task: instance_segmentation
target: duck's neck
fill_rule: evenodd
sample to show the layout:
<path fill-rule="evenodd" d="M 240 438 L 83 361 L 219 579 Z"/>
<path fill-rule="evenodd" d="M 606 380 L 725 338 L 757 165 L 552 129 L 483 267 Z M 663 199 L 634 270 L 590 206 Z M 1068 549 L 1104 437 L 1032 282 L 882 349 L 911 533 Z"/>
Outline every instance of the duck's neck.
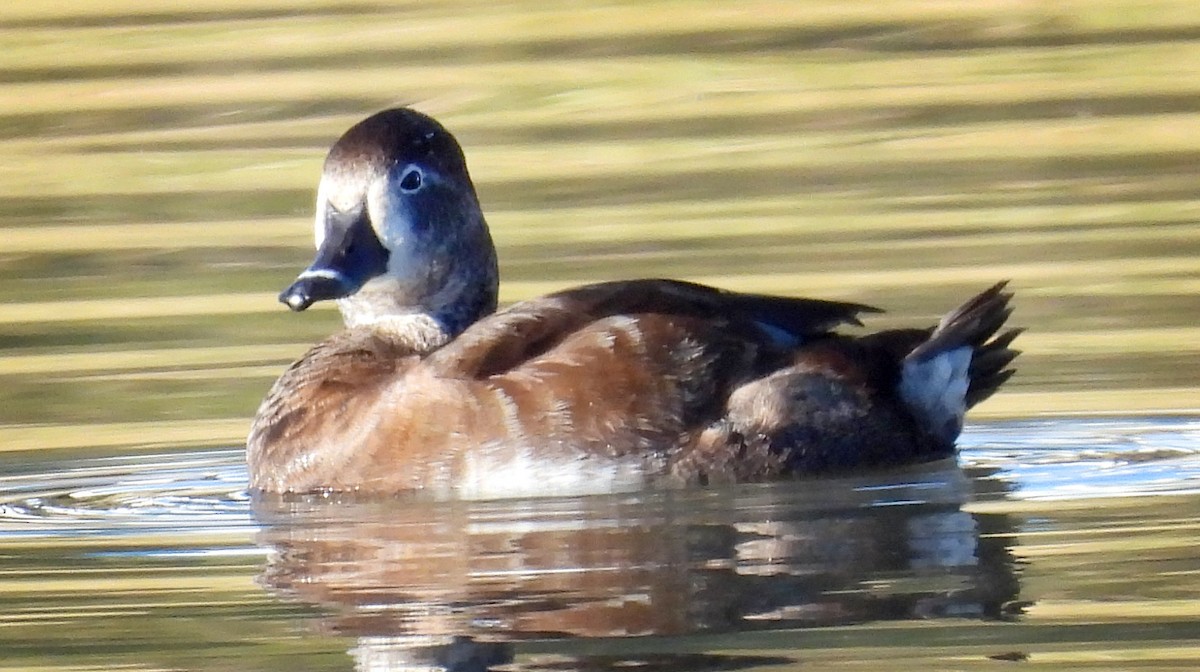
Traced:
<path fill-rule="evenodd" d="M 376 335 L 410 353 L 423 355 L 432 352 L 449 342 L 454 337 L 435 318 L 423 313 L 388 315 L 366 322 L 345 322 L 348 329 L 368 329 Z"/>
<path fill-rule="evenodd" d="M 497 305 L 498 273 L 494 249 L 489 239 L 481 252 L 470 258 L 443 257 L 437 262 L 422 266 L 428 271 L 415 278 L 389 274 L 372 279 L 353 295 L 336 301 L 347 328 L 370 328 L 419 352 L 428 352 L 453 339 L 475 322 L 495 311 Z"/>

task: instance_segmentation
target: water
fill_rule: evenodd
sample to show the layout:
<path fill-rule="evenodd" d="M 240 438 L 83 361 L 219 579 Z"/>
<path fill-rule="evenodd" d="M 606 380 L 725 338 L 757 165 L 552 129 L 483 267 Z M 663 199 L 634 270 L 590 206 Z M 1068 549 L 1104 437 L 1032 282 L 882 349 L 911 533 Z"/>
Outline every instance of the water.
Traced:
<path fill-rule="evenodd" d="M 127 1 L 69 4 L 32 0 L 0 7 L 0 491 L 0 670 L 266 670 L 502 666 L 543 670 L 994 669 L 1011 661 L 1075 670 L 1194 669 L 1200 656 L 1196 410 L 1200 407 L 1200 31 L 1192 1 L 1067 3 L 749 2 L 526 3 L 201 0 L 173 10 Z M 870 328 L 924 324 L 997 279 L 1012 278 L 1020 336 L 1019 374 L 972 415 L 960 462 L 867 477 L 609 498 L 464 503 L 311 501 L 283 505 L 248 498 L 240 446 L 259 398 L 286 364 L 338 325 L 332 310 L 290 315 L 273 298 L 308 261 L 315 181 L 328 143 L 364 114 L 403 102 L 440 117 L 461 139 L 499 248 L 505 302 L 596 279 L 659 275 L 884 306 Z"/>
<path fill-rule="evenodd" d="M 0 644 L 10 669 L 53 664 L 54 669 L 118 668 L 251 669 L 408 669 L 436 663 L 466 671 L 504 662 L 520 669 L 592 669 L 635 665 L 655 669 L 775 669 L 837 661 L 871 668 L 976 669 L 1010 657 L 1087 669 L 1096 660 L 1150 660 L 1160 669 L 1186 669 L 1200 661 L 1194 620 L 1200 601 L 1194 545 L 1200 510 L 1200 423 L 1186 420 L 1005 423 L 971 429 L 960 460 L 876 476 L 621 496 L 443 503 L 411 497 L 369 502 L 343 497 L 253 501 L 245 493 L 246 475 L 238 450 L 212 450 L 9 463 L 0 482 L 0 594 L 4 602 Z"/>

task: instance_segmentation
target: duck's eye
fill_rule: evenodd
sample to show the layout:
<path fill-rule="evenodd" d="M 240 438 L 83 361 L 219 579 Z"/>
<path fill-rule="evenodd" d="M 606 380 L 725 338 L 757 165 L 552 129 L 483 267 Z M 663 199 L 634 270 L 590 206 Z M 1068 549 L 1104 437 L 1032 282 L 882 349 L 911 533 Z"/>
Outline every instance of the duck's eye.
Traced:
<path fill-rule="evenodd" d="M 422 185 L 422 175 L 420 170 L 416 168 L 411 168 L 402 175 L 399 185 L 402 191 L 409 193 L 417 191 Z"/>

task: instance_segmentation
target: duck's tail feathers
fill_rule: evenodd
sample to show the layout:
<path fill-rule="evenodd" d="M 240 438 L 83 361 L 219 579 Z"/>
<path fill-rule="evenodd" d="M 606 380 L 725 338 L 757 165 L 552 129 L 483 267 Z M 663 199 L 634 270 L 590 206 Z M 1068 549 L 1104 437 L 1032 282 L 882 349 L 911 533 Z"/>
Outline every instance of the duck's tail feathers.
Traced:
<path fill-rule="evenodd" d="M 966 410 L 989 397 L 1015 372 L 1007 367 L 1020 352 L 1009 347 L 1022 330 L 1013 329 L 997 334 L 1012 312 L 1008 304 L 1013 295 L 1003 291 L 1008 282 L 1003 280 L 945 315 L 924 340 L 903 359 L 899 387 L 900 395 L 926 429 L 945 440 L 953 442 L 961 430 Z"/>
<path fill-rule="evenodd" d="M 970 382 L 966 398 L 966 407 L 970 408 L 987 399 L 1006 381 L 1017 371 L 1007 366 L 1019 355 L 1020 351 L 1009 347 L 1015 338 L 1023 332 L 1024 328 L 1013 328 L 1002 333 L 975 349 L 968 372 Z"/>

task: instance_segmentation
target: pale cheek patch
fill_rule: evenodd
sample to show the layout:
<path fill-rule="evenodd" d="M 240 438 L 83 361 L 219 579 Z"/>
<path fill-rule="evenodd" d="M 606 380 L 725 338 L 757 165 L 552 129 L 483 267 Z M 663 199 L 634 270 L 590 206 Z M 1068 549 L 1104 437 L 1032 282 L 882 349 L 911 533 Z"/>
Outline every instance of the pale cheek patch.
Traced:
<path fill-rule="evenodd" d="M 314 239 L 318 250 L 323 243 L 326 233 L 326 211 L 329 206 L 341 211 L 349 211 L 359 206 L 363 197 L 360 185 L 362 181 L 337 172 L 324 174 L 318 184 L 314 225 Z"/>
<path fill-rule="evenodd" d="M 403 207 L 388 191 L 385 180 L 378 180 L 372 184 L 367 193 L 367 206 L 371 225 L 384 247 L 392 251 L 398 250 L 411 237 L 409 219 Z"/>
<path fill-rule="evenodd" d="M 322 179 L 317 192 L 317 198 L 314 223 L 314 237 L 316 250 L 320 248 L 323 244 L 326 234 L 326 214 L 328 205 L 326 180 Z"/>

